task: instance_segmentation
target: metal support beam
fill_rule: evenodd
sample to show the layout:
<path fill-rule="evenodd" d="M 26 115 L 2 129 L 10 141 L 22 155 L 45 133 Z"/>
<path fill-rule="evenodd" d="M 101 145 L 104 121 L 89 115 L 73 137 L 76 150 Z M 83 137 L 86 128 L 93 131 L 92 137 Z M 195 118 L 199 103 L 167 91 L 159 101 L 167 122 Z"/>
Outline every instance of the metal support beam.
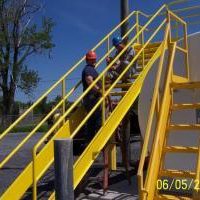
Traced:
<path fill-rule="evenodd" d="M 73 141 L 70 139 L 58 139 L 54 141 L 54 151 L 55 163 L 54 161 L 55 169 L 55 184 L 56 200 L 74 200 L 73 180 Z"/>
<path fill-rule="evenodd" d="M 123 151 L 122 153 L 124 158 L 123 160 L 127 173 L 129 169 L 129 168 L 130 144 L 130 115 L 129 110 L 128 112 L 124 118 L 122 123 L 122 127 L 123 143 L 124 146 Z M 129 14 L 129 0 L 121 0 L 121 21 L 125 19 Z M 128 21 L 122 25 L 121 30 L 121 36 L 123 37 L 128 31 Z M 127 37 L 125 42 L 129 41 Z M 124 90 L 123 88 L 122 91 Z"/>
<path fill-rule="evenodd" d="M 129 14 L 129 0 L 121 0 L 121 21 L 123 21 Z M 124 23 L 121 27 L 121 36 L 123 37 L 128 31 L 128 21 Z"/>

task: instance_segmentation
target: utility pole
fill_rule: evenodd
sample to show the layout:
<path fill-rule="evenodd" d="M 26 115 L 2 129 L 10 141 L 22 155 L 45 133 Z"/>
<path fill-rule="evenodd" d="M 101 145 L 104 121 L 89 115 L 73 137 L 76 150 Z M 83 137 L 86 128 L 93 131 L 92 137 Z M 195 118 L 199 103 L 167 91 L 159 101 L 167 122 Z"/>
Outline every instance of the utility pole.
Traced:
<path fill-rule="evenodd" d="M 129 14 L 129 0 L 121 0 L 121 7 L 120 5 L 121 9 L 121 21 L 123 21 Z M 128 29 L 128 21 L 124 23 L 121 27 L 121 35 L 122 37 L 127 33 Z"/>
<path fill-rule="evenodd" d="M 124 156 L 122 156 L 125 168 L 126 168 L 128 179 L 130 184 L 131 182 L 129 176 L 129 171 L 130 155 L 130 111 L 128 111 L 122 122 L 122 139 L 123 143 L 122 154 Z M 121 0 L 121 21 L 123 21 L 129 14 L 129 0 Z M 121 37 L 122 37 L 128 32 L 129 24 L 127 20 L 121 27 Z M 128 41 L 128 37 L 126 37 L 124 41 L 125 43 L 125 45 Z"/>
<path fill-rule="evenodd" d="M 74 196 L 73 179 L 73 143 L 72 139 L 57 139 L 55 140 L 54 141 L 54 155 L 55 179 L 55 192 L 56 200 L 74 200 Z"/>

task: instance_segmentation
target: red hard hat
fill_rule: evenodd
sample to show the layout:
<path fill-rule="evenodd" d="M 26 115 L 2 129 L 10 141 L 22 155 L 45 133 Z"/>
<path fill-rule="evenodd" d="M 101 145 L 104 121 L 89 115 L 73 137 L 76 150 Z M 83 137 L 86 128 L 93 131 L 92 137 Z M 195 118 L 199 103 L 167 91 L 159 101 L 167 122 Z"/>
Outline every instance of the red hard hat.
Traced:
<path fill-rule="evenodd" d="M 86 59 L 89 60 L 93 60 L 97 58 L 97 56 L 95 52 L 93 51 L 89 51 L 86 55 Z"/>

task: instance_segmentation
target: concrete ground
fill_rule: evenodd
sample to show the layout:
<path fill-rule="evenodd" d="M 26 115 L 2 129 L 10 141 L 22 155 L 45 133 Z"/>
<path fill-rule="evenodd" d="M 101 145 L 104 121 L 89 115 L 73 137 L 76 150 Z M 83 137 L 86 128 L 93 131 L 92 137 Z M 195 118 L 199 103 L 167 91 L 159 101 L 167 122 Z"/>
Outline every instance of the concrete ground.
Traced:
<path fill-rule="evenodd" d="M 36 133 L 18 152 L 17 154 L 6 163 L 0 171 L 0 196 L 5 190 L 13 181 L 27 165 L 32 159 L 32 149 L 36 142 L 41 138 L 43 134 L 41 133 Z M 0 162 L 4 159 L 6 155 L 12 151 L 17 144 L 19 144 L 22 139 L 28 134 L 26 133 L 9 133 L 0 143 Z"/>
<path fill-rule="evenodd" d="M 89 172 L 89 178 L 85 178 L 85 183 L 82 191 L 78 191 L 78 196 L 77 194 L 76 200 L 84 200 L 88 199 L 88 200 L 92 199 L 97 200 L 134 200 L 138 199 L 138 194 L 137 175 L 136 177 L 137 171 L 137 166 L 135 165 L 130 167 L 131 183 L 130 185 L 129 182 L 128 182 L 124 167 L 121 164 L 121 153 L 119 149 L 119 147 L 117 152 L 118 156 L 118 166 L 117 171 L 114 171 L 110 172 L 109 179 L 109 184 L 108 191 L 104 194 L 102 189 L 103 185 L 102 176 L 103 178 L 102 167 L 103 166 L 98 165 L 98 163 L 93 165 L 93 167 Z M 131 163 L 135 164 L 137 160 L 138 161 L 140 153 L 140 142 L 135 141 L 137 142 L 132 143 L 131 146 Z M 102 162 L 102 156 L 98 157 L 98 161 Z"/>
<path fill-rule="evenodd" d="M 110 172 L 109 181 L 109 187 L 107 193 L 103 195 L 102 186 L 102 163 L 102 156 L 100 155 L 98 159 L 88 173 L 89 175 L 83 180 L 83 184 L 76 190 L 76 200 L 92 199 L 109 200 L 113 199 L 117 200 L 126 199 L 128 200 L 133 199 L 133 200 L 137 199 L 137 187 L 136 170 L 132 166 L 130 170 L 132 184 L 130 186 L 129 184 L 123 167 L 119 167 L 117 171 L 113 172 Z M 37 133 L 31 139 L 17 154 L 17 156 L 10 160 L 0 171 L 0 196 L 5 190 L 13 181 L 20 173 L 27 164 L 31 161 L 32 157 L 32 149 L 39 139 L 42 137 L 43 133 Z M 0 146 L 0 161 L 2 161 L 5 157 L 28 133 L 10 133 L 6 138 L 1 141 Z M 38 182 L 39 199 L 48 199 L 49 195 L 51 194 L 54 187 L 54 169 L 52 166 L 51 168 L 39 183 Z M 138 141 L 131 144 L 131 154 L 132 162 L 138 160 L 140 152 L 140 144 Z M 32 191 L 29 189 L 23 199 L 31 200 Z M 121 153 L 118 147 L 118 163 L 122 162 L 121 161 Z"/>

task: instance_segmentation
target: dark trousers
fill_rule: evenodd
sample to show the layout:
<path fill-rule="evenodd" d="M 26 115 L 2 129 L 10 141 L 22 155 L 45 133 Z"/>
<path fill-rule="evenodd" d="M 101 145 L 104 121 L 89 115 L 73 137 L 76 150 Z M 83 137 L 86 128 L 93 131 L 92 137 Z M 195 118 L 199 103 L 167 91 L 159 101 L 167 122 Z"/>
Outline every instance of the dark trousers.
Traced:
<path fill-rule="evenodd" d="M 93 140 L 92 139 L 99 130 L 102 125 L 102 111 L 101 106 L 99 106 L 92 115 L 91 115 L 86 124 L 86 137 L 87 141 Z M 88 114 L 96 104 L 98 102 L 99 98 L 94 95 L 89 95 L 91 96 L 88 96 L 84 99 L 83 104 L 87 112 Z"/>

